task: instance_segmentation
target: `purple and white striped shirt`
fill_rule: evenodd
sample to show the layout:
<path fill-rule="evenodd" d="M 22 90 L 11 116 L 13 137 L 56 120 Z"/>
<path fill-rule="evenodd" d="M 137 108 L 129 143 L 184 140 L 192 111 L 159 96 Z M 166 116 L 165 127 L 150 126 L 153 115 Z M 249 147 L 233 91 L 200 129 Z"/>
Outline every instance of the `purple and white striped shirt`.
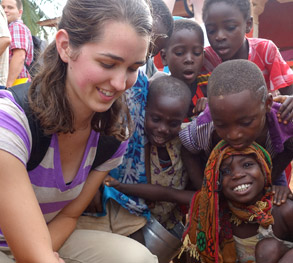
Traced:
<path fill-rule="evenodd" d="M 38 167 L 28 173 L 42 212 L 47 223 L 51 221 L 65 206 L 78 196 L 81 191 L 89 173 L 94 160 L 99 139 L 99 133 L 92 130 L 88 140 L 82 161 L 79 169 L 73 181 L 68 186 L 64 181 L 62 173 L 57 135 L 53 134 L 50 145 L 44 158 Z M 27 118 L 21 107 L 17 104 L 9 91 L 0 91 L 0 149 L 9 152 L 21 161 L 25 166 L 29 159 L 32 145 L 31 134 Z M 94 169 L 98 171 L 108 171 L 116 167 L 121 164 L 123 155 L 128 145 L 128 141 L 124 141 L 119 147 L 112 157 Z M 0 246 L 6 246 L 2 232 L 0 232 Z"/>

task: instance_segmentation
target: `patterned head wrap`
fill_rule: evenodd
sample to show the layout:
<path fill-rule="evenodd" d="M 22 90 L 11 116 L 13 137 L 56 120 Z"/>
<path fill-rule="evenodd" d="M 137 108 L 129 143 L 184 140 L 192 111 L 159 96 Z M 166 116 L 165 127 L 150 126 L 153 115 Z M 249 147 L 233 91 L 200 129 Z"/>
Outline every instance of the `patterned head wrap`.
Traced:
<path fill-rule="evenodd" d="M 225 262 L 225 263 L 237 261 L 236 251 L 232 232 L 231 221 L 239 224 L 244 221 L 257 223 L 266 228 L 273 223 L 273 218 L 271 214 L 272 201 L 271 180 L 271 159 L 266 150 L 256 143 L 254 143 L 243 151 L 238 151 L 229 146 L 226 142 L 221 140 L 213 150 L 206 165 L 202 189 L 195 194 L 192 200 L 190 211 L 190 219 L 188 227 L 184 235 L 184 249 L 189 251 L 191 256 L 201 259 L 201 262 Z M 221 193 L 221 177 L 220 166 L 223 160 L 234 155 L 254 155 L 263 173 L 265 181 L 264 194 L 261 200 L 252 205 L 245 205 L 234 202 L 227 201 Z"/>

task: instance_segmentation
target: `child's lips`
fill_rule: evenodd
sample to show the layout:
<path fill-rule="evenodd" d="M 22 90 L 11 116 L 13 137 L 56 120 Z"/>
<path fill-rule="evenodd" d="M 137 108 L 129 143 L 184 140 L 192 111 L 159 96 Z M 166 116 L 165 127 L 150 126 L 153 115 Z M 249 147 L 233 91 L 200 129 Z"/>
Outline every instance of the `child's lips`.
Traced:
<path fill-rule="evenodd" d="M 221 55 L 222 55 L 222 56 L 227 54 L 229 52 L 229 48 L 220 48 L 216 50 L 218 51 L 217 52 Z"/>
<path fill-rule="evenodd" d="M 186 80 L 189 80 L 194 78 L 195 74 L 194 72 L 190 70 L 187 70 L 183 72 L 183 75 Z"/>
<path fill-rule="evenodd" d="M 160 146 L 165 144 L 167 140 L 165 137 L 157 136 L 155 136 L 154 134 L 153 139 L 155 143 L 155 144 L 160 145 Z"/>

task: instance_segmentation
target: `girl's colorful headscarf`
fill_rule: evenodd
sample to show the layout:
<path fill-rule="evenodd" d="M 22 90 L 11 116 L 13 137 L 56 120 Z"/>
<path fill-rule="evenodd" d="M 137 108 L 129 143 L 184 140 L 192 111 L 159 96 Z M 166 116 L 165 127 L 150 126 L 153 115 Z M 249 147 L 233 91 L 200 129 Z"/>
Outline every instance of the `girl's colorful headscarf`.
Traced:
<path fill-rule="evenodd" d="M 271 214 L 272 201 L 271 182 L 271 159 L 266 150 L 256 143 L 254 143 L 244 150 L 238 151 L 229 146 L 225 141 L 220 141 L 213 150 L 206 165 L 202 189 L 195 194 L 192 200 L 190 212 L 190 219 L 188 227 L 184 235 L 184 248 L 189 251 L 191 256 L 201 259 L 201 262 L 237 262 L 236 251 L 231 226 L 231 222 L 240 224 L 242 221 L 258 223 L 266 228 L 273 223 L 273 218 Z M 221 194 L 221 179 L 220 166 L 223 160 L 234 155 L 251 155 L 255 155 L 256 159 L 260 166 L 263 172 L 265 180 L 264 195 L 262 199 L 255 204 L 247 206 L 237 203 L 228 202 Z"/>

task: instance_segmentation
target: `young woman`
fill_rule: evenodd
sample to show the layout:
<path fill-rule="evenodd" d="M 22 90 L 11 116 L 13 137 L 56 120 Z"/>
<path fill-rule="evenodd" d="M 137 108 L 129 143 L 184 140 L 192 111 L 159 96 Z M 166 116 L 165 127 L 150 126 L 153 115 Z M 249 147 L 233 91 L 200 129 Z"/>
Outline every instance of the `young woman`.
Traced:
<path fill-rule="evenodd" d="M 145 63 L 151 35 L 152 21 L 150 9 L 144 0 L 67 0 L 54 42 L 49 45 L 44 55 L 44 65 L 34 80 L 29 91 L 29 102 L 33 115 L 39 122 L 44 134 L 51 136 L 50 145 L 41 163 L 34 169 L 28 172 L 26 166 L 32 152 L 32 137 L 27 118 L 22 108 L 17 104 L 9 91 L 1 91 L 0 149 L 0 197 L 2 201 L 0 207 L 1 245 L 0 262 L 15 262 L 8 258 L 13 257 L 18 262 L 63 262 L 55 251 L 67 262 L 157 262 L 156 258 L 145 248 L 133 240 L 121 236 L 95 231 L 75 230 L 76 221 L 93 197 L 108 172 L 119 164 L 126 147 L 129 125 L 127 111 L 123 110 L 121 95 L 136 82 L 138 68 Z M 101 134 L 114 136 L 122 142 L 112 157 L 96 167 L 92 167 L 99 140 Z"/>

